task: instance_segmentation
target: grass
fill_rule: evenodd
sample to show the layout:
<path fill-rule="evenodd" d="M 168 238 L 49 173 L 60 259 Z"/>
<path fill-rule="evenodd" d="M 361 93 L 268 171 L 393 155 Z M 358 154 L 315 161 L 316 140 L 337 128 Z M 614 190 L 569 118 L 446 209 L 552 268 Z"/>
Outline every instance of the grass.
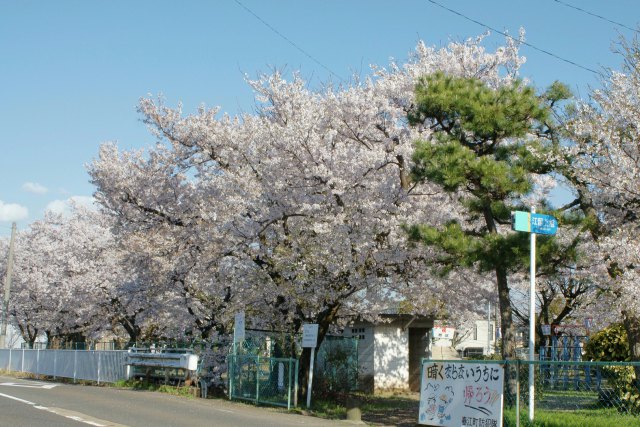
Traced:
<path fill-rule="evenodd" d="M 190 398 L 196 397 L 193 387 L 184 387 L 167 385 L 135 380 L 122 380 L 113 384 L 114 387 L 135 390 L 148 391 L 152 391 Z"/>
<path fill-rule="evenodd" d="M 616 409 L 607 408 L 597 409 L 571 410 L 566 412 L 543 410 L 536 410 L 534 422 L 530 423 L 528 419 L 528 415 L 526 407 L 521 409 L 520 418 L 520 426 L 525 427 L 604 427 L 613 426 L 640 427 L 640 418 L 619 413 Z M 515 409 L 511 408 L 504 411 L 504 427 L 510 427 L 516 426 L 516 418 Z"/>
<path fill-rule="evenodd" d="M 338 403 L 327 400 L 316 400 L 312 400 L 312 405 L 310 409 L 302 409 L 306 407 L 306 402 L 299 402 L 300 407 L 296 408 L 292 408 L 290 412 L 326 419 L 346 419 L 346 407 Z"/>

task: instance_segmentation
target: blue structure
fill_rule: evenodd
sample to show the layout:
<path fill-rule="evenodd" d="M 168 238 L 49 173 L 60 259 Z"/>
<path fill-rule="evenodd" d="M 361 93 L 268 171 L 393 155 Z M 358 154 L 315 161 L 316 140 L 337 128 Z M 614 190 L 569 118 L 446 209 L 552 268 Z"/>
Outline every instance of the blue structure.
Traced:
<path fill-rule="evenodd" d="M 588 336 L 554 335 L 546 339 L 548 344 L 539 348 L 539 357 L 541 362 L 548 361 L 569 361 L 582 362 L 582 350 L 588 340 Z M 575 390 L 579 389 L 580 381 L 585 381 L 589 386 L 591 382 L 591 374 L 589 368 L 585 367 L 584 378 L 577 365 L 573 367 L 569 365 L 548 364 L 540 363 L 540 372 L 542 381 L 552 387 L 561 387 L 568 390 L 570 380 L 573 379 L 573 386 Z"/>

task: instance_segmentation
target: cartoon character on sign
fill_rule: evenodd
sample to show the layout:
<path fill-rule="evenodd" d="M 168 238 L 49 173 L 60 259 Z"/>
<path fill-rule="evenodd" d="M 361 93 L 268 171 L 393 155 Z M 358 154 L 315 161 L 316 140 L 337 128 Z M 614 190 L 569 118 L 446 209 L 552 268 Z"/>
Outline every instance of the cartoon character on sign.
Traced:
<path fill-rule="evenodd" d="M 451 415 L 446 412 L 447 408 L 453 400 L 454 394 L 453 390 L 451 386 L 447 386 L 439 396 L 438 405 L 437 416 L 440 420 L 441 424 L 451 419 Z"/>
<path fill-rule="evenodd" d="M 431 420 L 435 419 L 437 406 L 436 403 L 437 399 L 436 394 L 440 386 L 429 383 L 426 387 L 424 391 L 426 398 L 426 405 L 425 412 L 421 416 L 421 421 L 425 421 L 427 418 Z"/>

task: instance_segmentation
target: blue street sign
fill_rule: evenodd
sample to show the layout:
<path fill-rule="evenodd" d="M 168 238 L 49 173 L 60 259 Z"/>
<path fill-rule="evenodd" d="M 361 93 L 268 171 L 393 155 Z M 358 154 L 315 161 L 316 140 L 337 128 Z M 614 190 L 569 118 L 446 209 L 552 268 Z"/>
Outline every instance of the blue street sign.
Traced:
<path fill-rule="evenodd" d="M 531 232 L 538 234 L 552 235 L 556 234 L 558 226 L 558 222 L 553 216 L 541 214 L 532 213 L 530 218 L 531 226 Z"/>
<path fill-rule="evenodd" d="M 512 213 L 512 230 L 519 231 L 530 232 L 531 230 L 530 213 L 522 211 L 516 211 Z"/>
<path fill-rule="evenodd" d="M 521 231 L 539 234 L 554 235 L 556 233 L 558 226 L 557 220 L 553 216 L 526 212 L 522 211 L 512 212 L 512 229 L 516 231 Z"/>

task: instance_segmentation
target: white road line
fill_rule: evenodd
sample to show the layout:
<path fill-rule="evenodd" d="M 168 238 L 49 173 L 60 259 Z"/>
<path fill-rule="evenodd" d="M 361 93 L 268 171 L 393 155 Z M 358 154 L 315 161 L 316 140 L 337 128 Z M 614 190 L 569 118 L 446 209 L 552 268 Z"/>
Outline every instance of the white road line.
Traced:
<path fill-rule="evenodd" d="M 51 389 L 59 385 L 57 384 L 35 383 L 28 383 L 30 384 L 22 383 L 13 383 L 9 382 L 7 383 L 0 383 L 0 386 L 23 387 L 21 388 L 32 388 Z"/>
<path fill-rule="evenodd" d="M 32 402 L 22 399 L 12 396 L 1 393 L 0 392 L 0 396 L 1 396 L 18 401 L 30 405 L 37 405 L 33 402 Z"/>
<path fill-rule="evenodd" d="M 90 425 L 98 427 L 107 427 L 111 426 L 118 427 L 126 427 L 126 426 L 102 420 L 95 419 L 84 419 L 87 418 L 92 418 L 80 413 L 59 408 L 51 408 L 39 405 L 33 402 L 2 393 L 0 393 L 0 396 L 27 404 L 38 410 L 42 410 L 77 421 Z"/>

